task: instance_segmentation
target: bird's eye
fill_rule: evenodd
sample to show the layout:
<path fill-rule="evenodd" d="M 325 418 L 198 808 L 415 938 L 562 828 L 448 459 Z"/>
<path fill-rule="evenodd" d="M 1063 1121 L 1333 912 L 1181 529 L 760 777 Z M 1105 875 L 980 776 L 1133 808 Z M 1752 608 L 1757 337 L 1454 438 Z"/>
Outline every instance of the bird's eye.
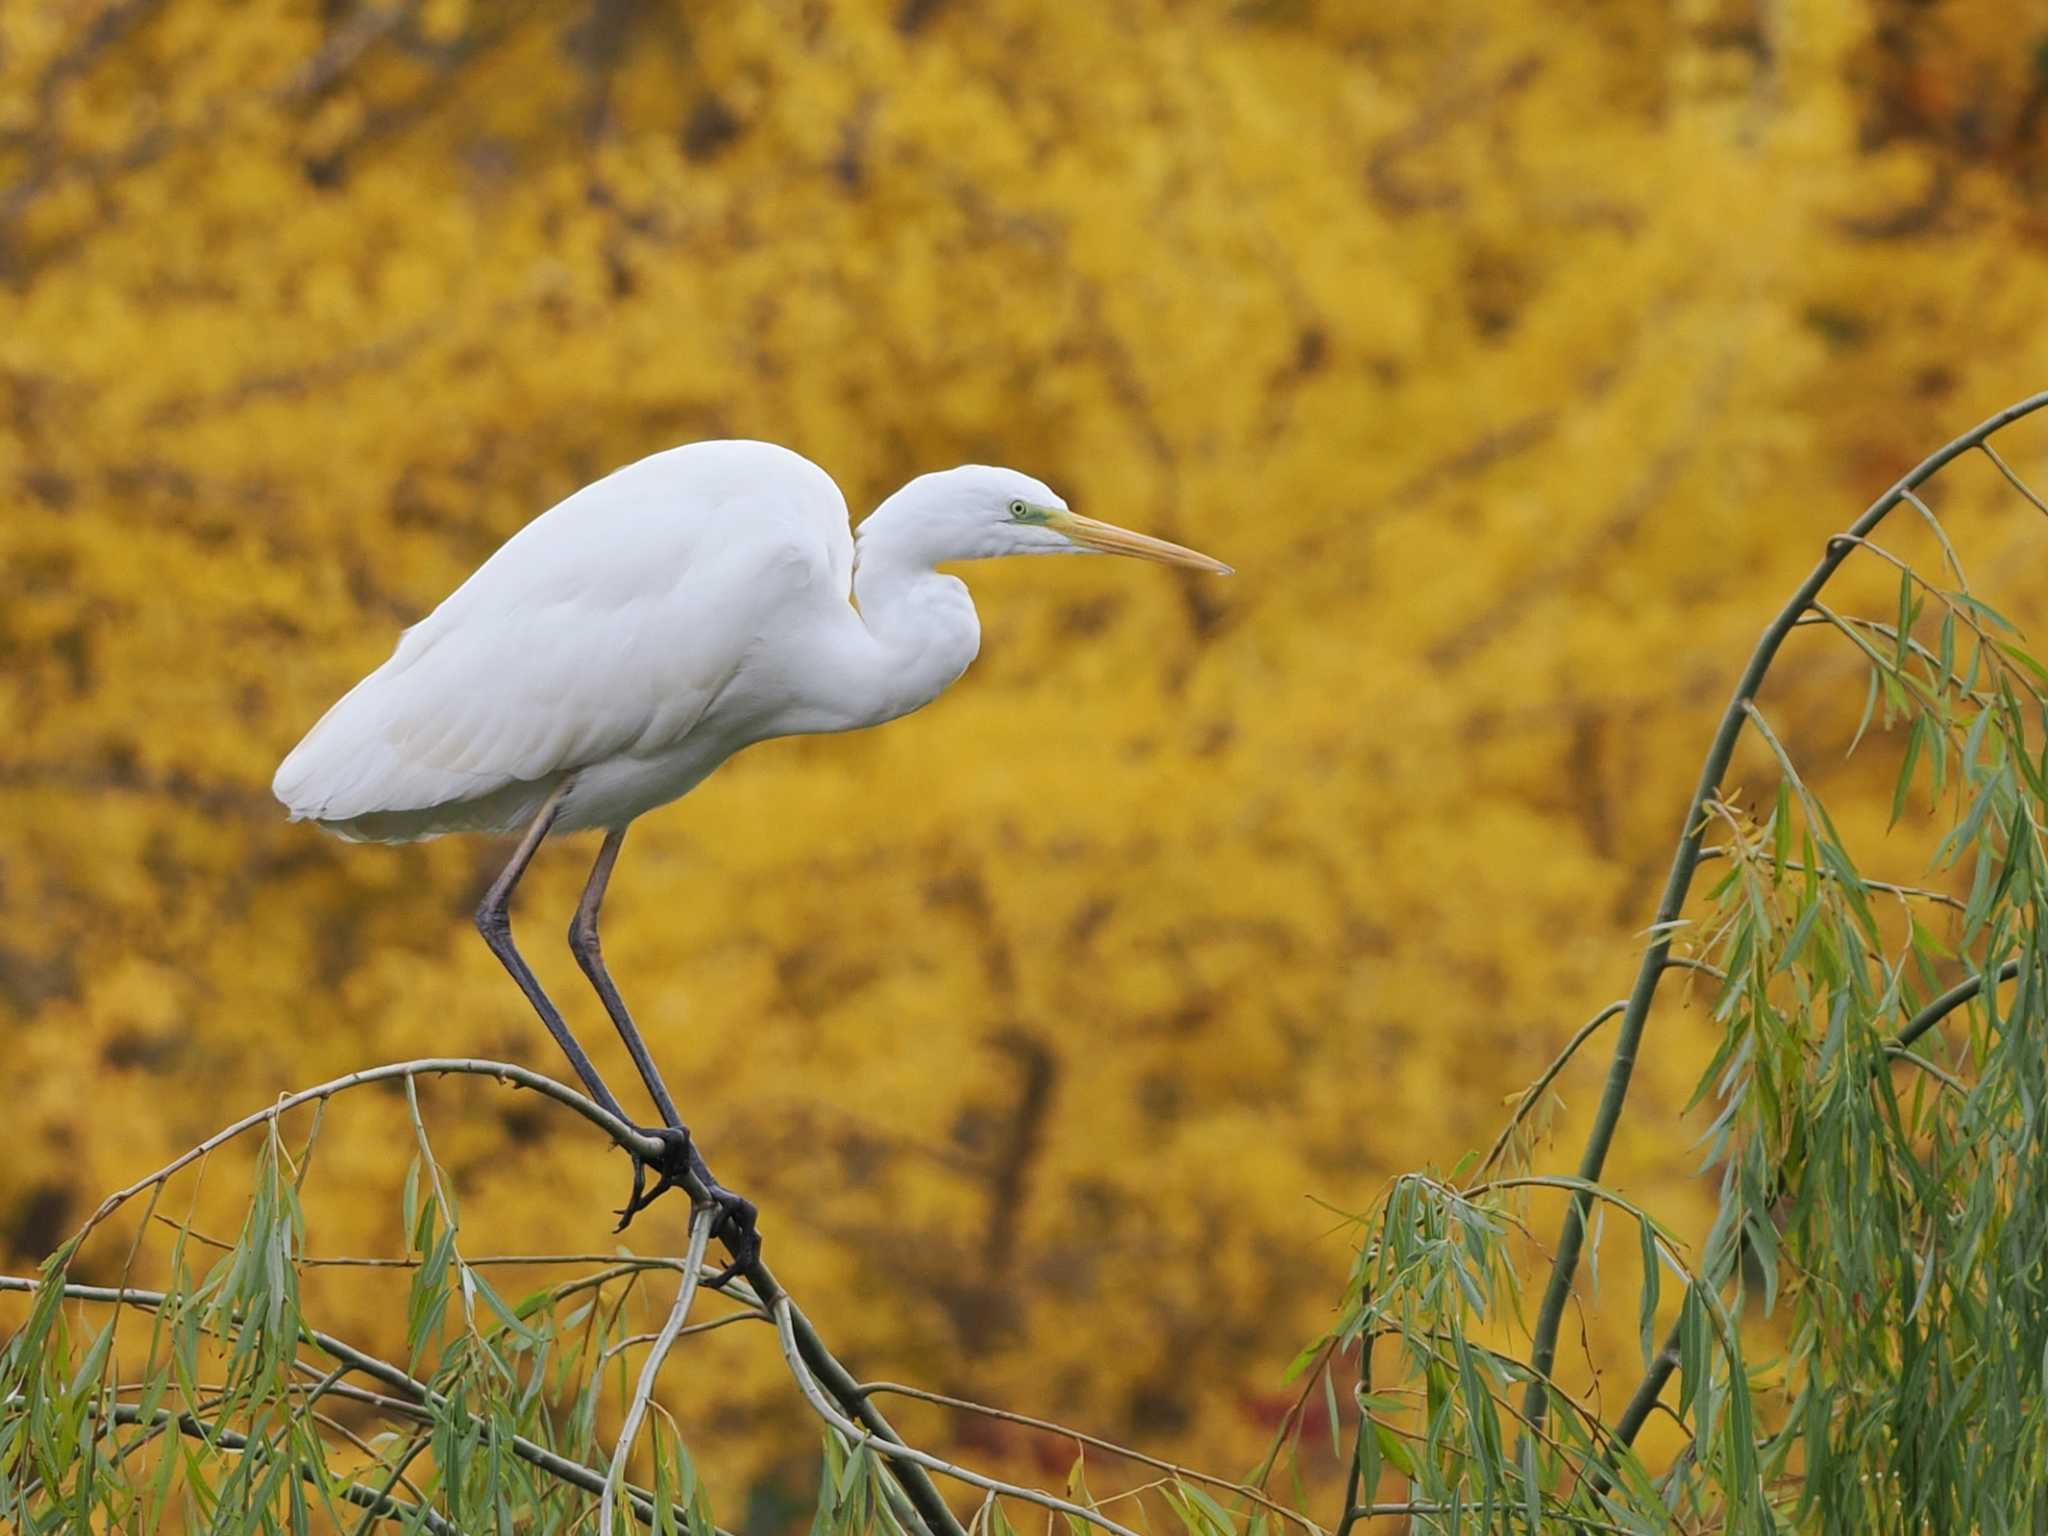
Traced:
<path fill-rule="evenodd" d="M 1029 510 L 1026 503 L 1020 499 L 1014 499 L 1009 503 L 1008 510 L 1010 516 L 1015 519 L 1021 519 L 1025 517 Z"/>

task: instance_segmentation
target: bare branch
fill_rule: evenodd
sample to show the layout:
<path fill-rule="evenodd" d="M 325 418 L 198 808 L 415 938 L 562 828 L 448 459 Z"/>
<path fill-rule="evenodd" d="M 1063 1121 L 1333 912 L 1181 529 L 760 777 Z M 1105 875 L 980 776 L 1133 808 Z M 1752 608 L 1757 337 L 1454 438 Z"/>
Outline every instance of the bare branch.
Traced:
<path fill-rule="evenodd" d="M 1483 1180 L 1503 1155 L 1515 1131 L 1540 1100 L 1543 1094 L 1580 1048 L 1603 1024 L 1625 1010 L 1628 1000 L 1622 999 L 1609 1004 L 1580 1026 L 1553 1060 L 1525 1091 L 1474 1175 L 1475 1180 Z"/>
<path fill-rule="evenodd" d="M 642 1368 L 614 1449 L 600 1499 L 598 1529 L 605 1536 L 613 1532 L 614 1490 L 623 1481 L 626 1461 L 652 1397 L 659 1371 L 687 1319 L 699 1286 L 704 1257 L 712 1228 L 719 1217 L 719 1207 L 706 1201 L 693 1212 L 690 1239 L 675 1303 Z"/>
<path fill-rule="evenodd" d="M 86 1237 L 128 1200 L 157 1185 L 224 1144 L 257 1127 L 271 1123 L 294 1108 L 370 1084 L 398 1079 L 408 1080 L 423 1074 L 460 1074 L 484 1076 L 534 1091 L 567 1107 L 606 1132 L 616 1144 L 651 1161 L 662 1156 L 662 1145 L 568 1086 L 515 1064 L 472 1058 L 425 1058 L 363 1069 L 283 1097 L 272 1107 L 246 1116 L 203 1140 L 154 1172 L 105 1198 L 82 1227 L 56 1251 L 58 1263 L 66 1263 Z M 701 1197 L 706 1191 L 692 1187 L 692 1198 Z"/>

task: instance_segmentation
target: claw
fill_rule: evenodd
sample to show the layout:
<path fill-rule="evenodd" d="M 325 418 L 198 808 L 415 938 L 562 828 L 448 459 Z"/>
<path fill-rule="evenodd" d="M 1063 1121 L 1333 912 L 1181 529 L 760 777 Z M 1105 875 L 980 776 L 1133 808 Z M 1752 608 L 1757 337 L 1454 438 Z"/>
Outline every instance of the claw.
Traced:
<path fill-rule="evenodd" d="M 614 1230 L 621 1231 L 630 1220 L 631 1214 L 644 1205 L 643 1194 L 645 1183 L 645 1161 L 636 1155 L 632 1159 L 632 1185 L 627 1205 L 614 1213 L 621 1218 Z"/>
<path fill-rule="evenodd" d="M 627 1205 L 617 1212 L 620 1219 L 614 1231 L 623 1231 L 634 1217 L 666 1191 L 679 1185 L 686 1170 L 693 1172 L 721 1213 L 713 1232 L 728 1248 L 732 1260 L 716 1275 L 702 1282 L 708 1289 L 719 1290 L 756 1260 L 761 1248 L 755 1203 L 719 1184 L 697 1152 L 687 1128 L 664 1126 L 645 1129 L 640 1133 L 661 1143 L 663 1150 L 658 1160 L 633 1155 L 633 1183 Z M 646 1177 L 648 1167 L 653 1166 L 658 1176 L 649 1188 Z"/>
<path fill-rule="evenodd" d="M 721 1210 L 721 1217 L 714 1231 L 728 1247 L 732 1258 L 716 1275 L 701 1282 L 706 1289 L 719 1290 L 754 1261 L 760 1253 L 761 1241 L 757 1226 L 758 1208 L 749 1200 L 707 1178 L 707 1192 Z"/>
<path fill-rule="evenodd" d="M 614 1230 L 623 1231 L 639 1211 L 644 1209 L 669 1189 L 677 1186 L 681 1172 L 697 1159 L 688 1129 L 664 1126 L 642 1130 L 642 1134 L 660 1142 L 664 1149 L 659 1161 L 652 1163 L 659 1175 L 650 1189 L 646 1185 L 646 1170 L 650 1161 L 634 1153 L 633 1158 L 633 1182 L 627 1205 L 615 1212 L 620 1218 Z"/>

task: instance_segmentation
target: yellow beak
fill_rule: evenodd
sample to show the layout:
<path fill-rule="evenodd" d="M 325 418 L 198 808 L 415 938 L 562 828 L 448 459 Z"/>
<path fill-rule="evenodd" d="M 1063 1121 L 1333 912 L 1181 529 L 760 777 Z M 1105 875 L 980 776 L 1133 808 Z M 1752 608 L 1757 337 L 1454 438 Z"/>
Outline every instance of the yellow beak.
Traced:
<path fill-rule="evenodd" d="M 1046 520 L 1050 526 L 1076 543 L 1093 550 L 1160 563 L 1194 568 L 1222 575 L 1234 574 L 1233 568 L 1193 549 L 1062 510 Z"/>

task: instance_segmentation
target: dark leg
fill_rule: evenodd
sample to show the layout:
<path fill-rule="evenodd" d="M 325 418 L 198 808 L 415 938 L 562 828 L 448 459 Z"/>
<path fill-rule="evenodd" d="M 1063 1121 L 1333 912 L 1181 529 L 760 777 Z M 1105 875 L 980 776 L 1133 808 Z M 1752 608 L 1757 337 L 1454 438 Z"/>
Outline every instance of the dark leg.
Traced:
<path fill-rule="evenodd" d="M 524 834 L 510 862 L 488 890 L 474 917 L 483 939 L 517 983 L 595 1101 L 622 1120 L 627 1116 L 518 952 L 512 938 L 508 904 L 513 891 L 556 818 L 570 781 L 565 781 L 552 792 Z"/>
<path fill-rule="evenodd" d="M 510 862 L 489 889 L 476 913 L 476 924 L 486 943 L 518 984 L 594 1100 L 621 1120 L 630 1120 L 514 946 L 508 908 L 510 896 L 557 817 L 569 780 L 553 791 L 524 834 Z M 665 1143 L 656 1193 L 672 1184 L 675 1176 L 694 1156 L 686 1131 L 678 1124 L 646 1132 Z M 653 1197 L 642 1198 L 645 1169 L 642 1160 L 634 1154 L 633 1189 L 627 1209 L 629 1215 Z"/>
<path fill-rule="evenodd" d="M 569 945 L 587 978 L 595 988 L 664 1121 L 674 1127 L 682 1124 L 673 1101 L 617 989 L 604 966 L 600 949 L 598 918 L 605 891 L 623 841 L 624 827 L 606 834 L 569 930 Z"/>
<path fill-rule="evenodd" d="M 610 830 L 600 849 L 569 930 L 569 945 L 585 974 L 597 992 L 668 1128 L 689 1137 L 669 1092 L 602 959 L 598 923 L 603 898 L 624 839 L 625 828 Z M 736 1262 L 711 1284 L 720 1284 L 759 1250 L 755 1205 L 718 1183 L 692 1142 L 686 1147 L 689 1165 L 724 1212 L 723 1232 Z M 638 1180 L 620 1225 L 623 1229 L 633 1214 L 673 1184 L 680 1169 L 663 1168 L 655 1185 L 643 1197 Z"/>

